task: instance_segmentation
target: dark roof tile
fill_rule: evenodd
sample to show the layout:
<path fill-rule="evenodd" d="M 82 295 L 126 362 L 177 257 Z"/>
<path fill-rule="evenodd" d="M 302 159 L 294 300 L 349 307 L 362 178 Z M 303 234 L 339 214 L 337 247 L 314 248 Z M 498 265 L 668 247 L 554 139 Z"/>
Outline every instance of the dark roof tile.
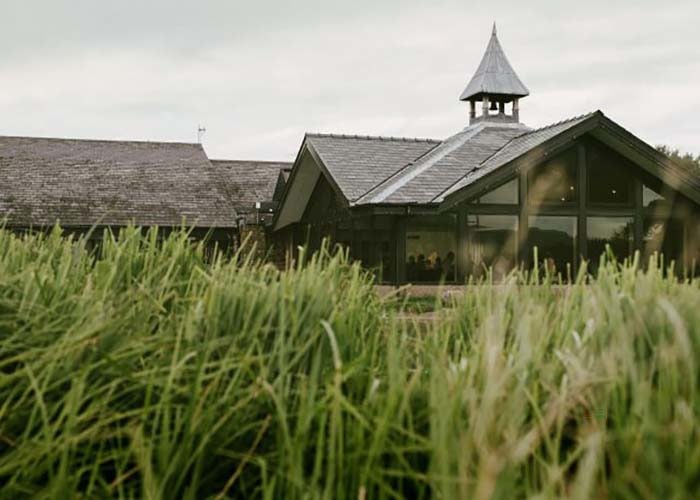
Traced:
<path fill-rule="evenodd" d="M 292 163 L 282 162 L 243 161 L 213 160 L 211 162 L 217 172 L 229 201 L 239 214 L 254 212 L 256 202 L 269 203 L 274 200 L 280 175 L 287 175 Z"/>
<path fill-rule="evenodd" d="M 342 192 L 348 200 L 355 201 L 368 191 L 403 167 L 439 144 L 439 142 L 427 139 L 408 139 L 361 136 L 308 134 L 306 139 L 319 156 Z"/>
<path fill-rule="evenodd" d="M 0 216 L 10 226 L 46 226 L 59 222 L 65 226 L 121 225 L 125 224 L 175 226 L 184 223 L 204 227 L 235 227 L 236 215 L 221 189 L 215 172 L 202 147 L 197 144 L 7 137 L 0 137 Z"/>

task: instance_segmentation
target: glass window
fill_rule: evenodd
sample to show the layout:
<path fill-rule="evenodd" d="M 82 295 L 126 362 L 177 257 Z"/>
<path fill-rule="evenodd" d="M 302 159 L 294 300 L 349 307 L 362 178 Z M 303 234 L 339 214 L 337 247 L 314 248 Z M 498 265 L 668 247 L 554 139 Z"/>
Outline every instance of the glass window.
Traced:
<path fill-rule="evenodd" d="M 681 262 L 683 254 L 683 238 L 684 234 L 682 220 L 670 218 L 644 217 L 643 240 L 643 250 L 642 254 L 646 264 L 650 258 L 656 254 L 663 257 L 665 265 L 669 265 L 672 261 Z"/>
<path fill-rule="evenodd" d="M 612 162 L 607 157 L 598 162 L 589 164 L 588 173 L 588 200 L 590 204 L 609 205 L 619 205 L 630 206 L 634 203 L 633 184 L 633 179 L 626 167 Z"/>
<path fill-rule="evenodd" d="M 533 261 L 535 256 L 534 249 L 537 248 L 537 256 L 540 267 L 547 268 L 552 275 L 559 274 L 566 279 L 569 269 L 573 275 L 577 258 L 577 218 L 572 216 L 531 216 L 529 222 L 528 243 Z"/>
<path fill-rule="evenodd" d="M 499 279 L 503 277 L 515 267 L 517 262 L 518 236 L 517 238 L 518 217 L 513 215 L 468 215 L 467 219 L 468 231 L 468 241 L 466 251 L 466 271 L 469 276 L 482 277 L 489 269 L 493 269 L 494 278 Z"/>
<path fill-rule="evenodd" d="M 697 219 L 688 226 L 687 237 L 687 255 L 686 255 L 688 270 L 694 276 L 700 276 L 700 219 Z"/>
<path fill-rule="evenodd" d="M 577 193 L 578 189 L 577 184 L 578 173 L 577 162 L 577 150 L 573 148 L 559 156 L 535 168 L 528 173 L 528 198 L 531 205 L 572 203 L 578 199 Z"/>
<path fill-rule="evenodd" d="M 514 179 L 487 193 L 477 200 L 478 203 L 483 204 L 518 204 L 519 198 L 518 187 L 518 183 L 517 179 Z"/>
<path fill-rule="evenodd" d="M 409 220 L 406 235 L 406 277 L 409 282 L 425 282 L 436 283 L 442 280 L 449 281 L 455 281 L 456 259 L 456 228 L 455 217 L 449 216 L 425 216 Z"/>
<path fill-rule="evenodd" d="M 630 217 L 589 217 L 587 220 L 587 235 L 588 257 L 592 271 L 596 270 L 600 260 L 600 256 L 606 252 L 606 245 L 609 245 L 618 262 L 622 262 L 626 258 L 631 256 L 634 252 L 634 218 Z"/>
<path fill-rule="evenodd" d="M 394 257 L 395 253 L 394 248 L 390 241 L 383 241 L 375 242 L 376 263 L 378 279 L 380 283 L 391 282 L 394 280 Z"/>
<path fill-rule="evenodd" d="M 666 200 L 660 193 L 644 184 L 642 197 L 643 199 L 643 207 L 648 208 L 657 208 L 662 207 L 666 204 Z"/>

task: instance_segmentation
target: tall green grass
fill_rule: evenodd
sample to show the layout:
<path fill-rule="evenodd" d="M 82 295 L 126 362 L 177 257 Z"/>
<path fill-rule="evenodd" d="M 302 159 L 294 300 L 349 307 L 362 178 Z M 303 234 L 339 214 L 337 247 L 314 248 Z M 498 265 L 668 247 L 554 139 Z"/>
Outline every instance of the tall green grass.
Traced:
<path fill-rule="evenodd" d="M 81 241 L 62 238 L 58 230 L 47 236 L 16 236 L 0 230 L 0 485 L 3 497 L 283 498 L 475 498 L 560 497 L 687 498 L 700 490 L 698 355 L 700 351 L 700 288 L 697 283 L 678 281 L 655 267 L 641 272 L 634 261 L 624 266 L 606 263 L 595 280 L 587 284 L 583 272 L 573 286 L 557 287 L 546 276 L 535 285 L 516 275 L 501 286 L 476 285 L 437 313 L 435 323 L 415 322 L 375 294 L 371 279 L 341 253 L 322 252 L 287 273 L 246 259 L 208 258 L 203 247 L 191 244 L 183 231 L 164 238 L 132 228 L 115 239 L 107 234 L 97 255 Z"/>

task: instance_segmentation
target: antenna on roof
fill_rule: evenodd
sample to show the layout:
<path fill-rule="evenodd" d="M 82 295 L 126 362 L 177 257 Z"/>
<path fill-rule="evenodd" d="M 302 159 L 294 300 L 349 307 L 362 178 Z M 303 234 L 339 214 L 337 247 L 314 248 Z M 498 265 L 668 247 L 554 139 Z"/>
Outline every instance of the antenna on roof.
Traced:
<path fill-rule="evenodd" d="M 200 125 L 198 125 L 197 134 L 197 143 L 201 145 L 203 137 L 207 130 L 206 128 Z"/>

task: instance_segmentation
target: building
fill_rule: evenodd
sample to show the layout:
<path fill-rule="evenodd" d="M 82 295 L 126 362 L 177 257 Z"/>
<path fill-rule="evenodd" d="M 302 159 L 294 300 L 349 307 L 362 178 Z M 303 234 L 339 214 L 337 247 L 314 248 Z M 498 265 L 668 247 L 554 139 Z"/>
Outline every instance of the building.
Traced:
<path fill-rule="evenodd" d="M 446 140 L 310 134 L 305 135 L 274 221 L 275 240 L 290 251 L 307 242 L 316 249 L 324 237 L 349 247 L 352 256 L 376 271 L 380 282 L 462 282 L 469 276 L 481 276 L 492 268 L 496 278 L 520 264 L 531 267 L 536 249 L 539 263 L 564 277 L 575 274 L 582 259 L 588 259 L 594 269 L 607 244 L 620 260 L 640 249 L 645 260 L 658 251 L 687 271 L 700 259 L 700 177 L 690 174 L 599 111 L 564 120 L 544 128 L 532 129 L 521 123 L 519 103 L 530 94 L 506 58 L 494 27 L 485 55 L 459 100 L 468 103 L 469 125 Z"/>
<path fill-rule="evenodd" d="M 245 227 L 264 227 L 270 223 L 275 197 L 279 197 L 284 187 L 285 171 L 291 165 L 282 163 L 210 161 L 200 144 L 81 140 L 19 137 L 0 137 L 0 223 L 15 231 L 44 230 L 58 224 L 69 233 L 90 233 L 92 239 L 99 239 L 105 227 L 116 231 L 130 224 L 145 227 L 158 226 L 164 233 L 185 226 L 191 230 L 193 238 L 204 239 L 223 248 L 237 248 Z"/>
<path fill-rule="evenodd" d="M 292 164 L 287 162 L 238 161 L 226 160 L 211 160 L 212 164 L 218 172 L 219 178 L 225 181 L 222 186 L 232 207 L 236 212 L 239 220 L 239 225 L 267 227 L 271 225 L 283 193 L 285 185 L 291 171 Z"/>
<path fill-rule="evenodd" d="M 237 245 L 245 242 L 249 249 L 255 248 L 258 257 L 272 260 L 281 267 L 285 265 L 286 257 L 283 248 L 275 248 L 271 243 L 270 232 L 273 220 L 284 191 L 286 183 L 291 171 L 292 163 L 282 162 L 212 160 L 211 162 L 218 174 L 220 184 L 237 216 Z"/>
<path fill-rule="evenodd" d="M 60 223 L 66 231 L 80 233 L 105 227 L 117 230 L 129 224 L 168 230 L 187 225 L 195 238 L 205 238 L 221 247 L 236 248 L 246 238 L 256 243 L 258 252 L 282 264 L 304 244 L 316 250 L 324 237 L 349 248 L 351 256 L 377 272 L 379 282 L 462 282 L 470 276 L 480 277 L 491 268 L 497 278 L 518 265 L 532 266 L 537 248 L 539 263 L 564 276 L 577 272 L 582 258 L 591 261 L 593 268 L 608 244 L 620 260 L 640 250 L 645 260 L 659 251 L 681 271 L 693 270 L 700 257 L 700 176 L 689 173 L 598 111 L 533 130 L 521 122 L 520 101 L 530 93 L 507 60 L 494 27 L 485 55 L 459 99 L 468 106 L 469 126 L 444 140 L 319 134 L 306 134 L 293 164 L 281 163 L 210 160 L 200 144 L 191 144 L 0 137 L 0 216 L 6 227 L 20 231 L 45 228 Z"/>

